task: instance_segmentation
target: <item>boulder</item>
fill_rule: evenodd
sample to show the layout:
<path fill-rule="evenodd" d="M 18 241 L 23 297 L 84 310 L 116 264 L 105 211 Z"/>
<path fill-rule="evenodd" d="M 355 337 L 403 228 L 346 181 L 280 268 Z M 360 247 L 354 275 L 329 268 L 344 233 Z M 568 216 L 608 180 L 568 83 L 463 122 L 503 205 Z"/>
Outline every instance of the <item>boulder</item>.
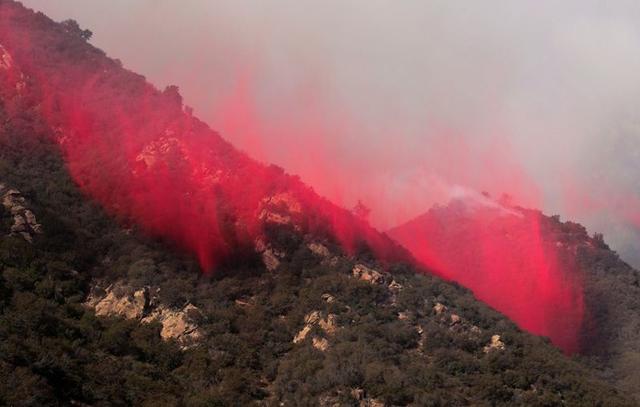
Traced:
<path fill-rule="evenodd" d="M 158 307 L 146 317 L 142 319 L 143 323 L 159 322 L 162 326 L 161 333 L 161 337 L 166 340 L 174 339 L 186 346 L 194 343 L 202 336 L 197 326 L 192 320 L 190 314 L 199 313 L 199 309 L 192 304 L 188 304 L 180 310 L 170 309 L 163 306 Z"/>
<path fill-rule="evenodd" d="M 10 229 L 10 234 L 20 236 L 28 242 L 32 242 L 35 235 L 43 233 L 42 226 L 37 222 L 36 217 L 32 211 L 27 208 L 26 201 L 19 191 L 7 188 L 4 184 L 0 184 L 0 197 L 2 204 L 6 211 L 10 213 L 13 217 L 13 224 Z"/>
<path fill-rule="evenodd" d="M 356 264 L 352 270 L 352 275 L 357 278 L 364 281 L 374 284 L 383 284 L 385 280 L 384 275 L 380 272 L 376 270 L 370 268 L 362 264 Z"/>
<path fill-rule="evenodd" d="M 330 252 L 323 244 L 315 242 L 311 242 L 307 246 L 312 253 L 323 258 L 329 257 L 331 254 Z"/>
<path fill-rule="evenodd" d="M 447 307 L 444 305 L 438 302 L 433 307 L 433 309 L 437 316 L 441 314 L 447 310 Z"/>
<path fill-rule="evenodd" d="M 329 347 L 329 343 L 327 339 L 318 337 L 313 337 L 312 339 L 312 343 L 313 347 L 321 351 L 326 351 Z"/>
<path fill-rule="evenodd" d="M 491 337 L 490 343 L 486 346 L 483 348 L 484 353 L 488 353 L 492 351 L 501 351 L 505 350 L 506 347 L 503 341 L 501 341 L 501 336 L 496 334 Z"/>
<path fill-rule="evenodd" d="M 316 325 L 320 327 L 326 335 L 334 335 L 338 328 L 336 314 L 329 314 L 326 318 L 322 318 L 322 315 L 320 311 L 312 311 L 306 315 L 304 321 L 305 325 L 303 327 L 293 338 L 293 343 L 296 344 L 304 341 L 312 330 Z M 329 343 L 326 338 L 314 336 L 312 339 L 312 345 L 317 349 L 324 351 L 329 347 Z"/>
<path fill-rule="evenodd" d="M 109 316 L 118 316 L 128 319 L 136 319 L 143 323 L 159 322 L 162 326 L 160 334 L 164 340 L 175 339 L 185 348 L 195 343 L 202 335 L 193 318 L 199 314 L 199 309 L 192 304 L 188 304 L 180 309 L 174 309 L 161 305 L 157 305 L 155 299 L 151 298 L 151 290 L 147 287 L 136 290 L 131 294 L 125 294 L 132 290 L 121 283 L 116 283 L 103 290 L 94 287 L 85 304 L 95 310 L 96 315 L 104 317 Z"/>
<path fill-rule="evenodd" d="M 117 296 L 115 286 L 110 286 L 105 291 L 105 295 L 101 297 L 95 296 L 92 293 L 85 304 L 94 308 L 96 315 L 104 317 L 109 316 L 120 316 L 129 319 L 139 319 L 143 317 L 144 313 L 146 300 L 144 290 L 135 291 L 133 295 L 127 295 Z"/>

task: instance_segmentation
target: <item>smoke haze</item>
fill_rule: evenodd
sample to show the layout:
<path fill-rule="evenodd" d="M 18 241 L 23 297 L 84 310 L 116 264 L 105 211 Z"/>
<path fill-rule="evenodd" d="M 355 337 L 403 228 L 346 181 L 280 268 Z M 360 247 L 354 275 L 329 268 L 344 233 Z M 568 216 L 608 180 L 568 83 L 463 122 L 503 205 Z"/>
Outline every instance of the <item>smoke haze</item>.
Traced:
<path fill-rule="evenodd" d="M 353 206 L 359 198 L 372 209 L 371 221 L 383 230 L 412 218 L 438 202 L 444 202 L 461 187 L 513 195 L 515 201 L 585 223 L 591 231 L 604 232 L 608 242 L 628 260 L 640 265 L 640 116 L 636 111 L 640 96 L 640 5 L 633 1 L 567 1 L 562 3 L 490 1 L 475 3 L 456 1 L 364 2 L 280 0 L 268 2 L 224 0 L 210 1 L 115 0 L 110 2 L 79 0 L 24 0 L 25 4 L 59 20 L 72 18 L 95 33 L 91 41 L 131 69 L 145 74 L 156 85 L 178 84 L 187 104 L 230 142 L 261 160 L 275 163 L 300 176 L 322 194 L 345 206 Z"/>

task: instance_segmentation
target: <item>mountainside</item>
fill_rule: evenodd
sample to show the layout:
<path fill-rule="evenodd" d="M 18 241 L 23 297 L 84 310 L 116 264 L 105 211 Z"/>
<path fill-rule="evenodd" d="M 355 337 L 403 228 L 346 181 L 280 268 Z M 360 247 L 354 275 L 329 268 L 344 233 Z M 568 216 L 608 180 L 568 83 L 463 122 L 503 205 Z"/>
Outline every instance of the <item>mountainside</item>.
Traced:
<path fill-rule="evenodd" d="M 495 200 L 480 194 L 453 200 L 450 204 L 433 208 L 417 218 L 389 231 L 389 235 L 405 246 L 426 266 L 435 269 L 437 274 L 471 289 L 478 298 L 508 316 L 525 329 L 547 337 L 567 352 L 582 354 L 584 363 L 602 369 L 602 375 L 636 397 L 640 396 L 640 364 L 636 364 L 640 332 L 636 329 L 640 319 L 640 274 L 619 258 L 606 244 L 601 235 L 589 236 L 585 228 L 573 222 L 561 222 L 558 216 L 548 217 L 539 212 L 511 205 L 507 200 Z"/>
<path fill-rule="evenodd" d="M 416 269 L 408 252 L 355 216 L 317 196 L 309 187 L 277 168 L 259 164 L 239 152 L 185 110 L 174 87 L 160 92 L 86 42 L 88 34 L 72 22 L 57 24 L 11 0 L 0 0 L 0 315 L 0 405 L 371 405 L 633 405 L 632 401 L 581 364 L 564 356 L 546 340 L 524 332 L 503 316 L 476 300 L 469 291 Z"/>

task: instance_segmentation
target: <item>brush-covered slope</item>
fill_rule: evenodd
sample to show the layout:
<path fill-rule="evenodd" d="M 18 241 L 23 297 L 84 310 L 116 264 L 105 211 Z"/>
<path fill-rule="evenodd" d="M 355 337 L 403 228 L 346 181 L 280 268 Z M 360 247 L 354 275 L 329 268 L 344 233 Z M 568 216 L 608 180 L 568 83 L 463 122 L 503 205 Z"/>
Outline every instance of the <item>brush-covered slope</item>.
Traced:
<path fill-rule="evenodd" d="M 3 183 L 20 193 L 24 207 L 33 213 L 43 233 L 33 233 L 31 244 L 19 233 L 11 233 L 16 217 L 3 205 L 0 242 L 0 402 L 10 405 L 65 405 L 71 403 L 93 405 L 249 405 L 445 405 L 634 405 L 544 340 L 518 330 L 515 325 L 475 299 L 468 291 L 432 276 L 419 274 L 408 265 L 394 264 L 383 270 L 369 251 L 353 257 L 344 253 L 337 241 L 298 233 L 292 226 L 273 224 L 267 239 L 279 262 L 270 272 L 262 255 L 248 251 L 219 266 L 215 274 L 203 275 L 196 260 L 175 255 L 164 244 L 147 239 L 139 229 L 121 229 L 79 191 L 67 173 L 55 145 L 30 138 L 36 119 L 26 112 L 22 123 L 4 122 L 0 135 L 0 165 Z"/>
<path fill-rule="evenodd" d="M 479 194 L 453 200 L 450 204 L 433 208 L 417 218 L 389 231 L 389 235 L 409 249 L 421 263 L 437 270 L 437 274 L 471 289 L 478 298 L 508 316 L 525 329 L 551 338 L 552 342 L 566 351 L 583 355 L 582 361 L 599 369 L 604 377 L 617 384 L 625 393 L 640 396 L 640 366 L 637 362 L 640 333 L 637 328 L 640 318 L 640 274 L 624 262 L 605 244 L 602 235 L 589 236 L 584 226 L 571 222 L 561 222 L 558 216 L 549 217 L 539 212 L 510 205 L 508 200 L 496 200 Z"/>
<path fill-rule="evenodd" d="M 507 319 L 476 300 L 469 291 L 419 272 L 401 261 L 408 256 L 385 237 L 351 215 L 316 196 L 309 188 L 280 170 L 253 162 L 185 112 L 173 91 L 160 92 L 85 42 L 85 33 L 73 24 L 58 24 L 11 1 L 0 0 L 0 246 L 0 404 L 15 405 L 529 405 L 632 405 L 624 396 L 540 338 L 523 332 Z"/>

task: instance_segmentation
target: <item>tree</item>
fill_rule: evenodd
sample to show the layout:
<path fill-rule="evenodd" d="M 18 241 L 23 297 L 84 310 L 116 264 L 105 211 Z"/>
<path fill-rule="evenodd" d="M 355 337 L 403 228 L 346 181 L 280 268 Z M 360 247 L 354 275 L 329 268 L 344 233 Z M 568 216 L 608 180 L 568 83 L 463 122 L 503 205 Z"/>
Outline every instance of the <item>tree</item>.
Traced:
<path fill-rule="evenodd" d="M 67 19 L 61 23 L 64 28 L 70 33 L 78 36 L 87 42 L 91 38 L 93 34 L 91 30 L 85 29 L 83 30 L 75 20 L 71 19 Z"/>
<path fill-rule="evenodd" d="M 164 95 L 169 98 L 177 105 L 181 107 L 183 103 L 183 99 L 179 91 L 179 87 L 175 85 L 168 85 L 170 86 L 166 86 L 163 92 Z"/>
<path fill-rule="evenodd" d="M 360 200 L 359 199 L 357 203 L 352 210 L 353 213 L 358 217 L 364 220 L 367 220 L 369 215 L 371 211 L 371 209 L 364 205 L 364 203 Z"/>

